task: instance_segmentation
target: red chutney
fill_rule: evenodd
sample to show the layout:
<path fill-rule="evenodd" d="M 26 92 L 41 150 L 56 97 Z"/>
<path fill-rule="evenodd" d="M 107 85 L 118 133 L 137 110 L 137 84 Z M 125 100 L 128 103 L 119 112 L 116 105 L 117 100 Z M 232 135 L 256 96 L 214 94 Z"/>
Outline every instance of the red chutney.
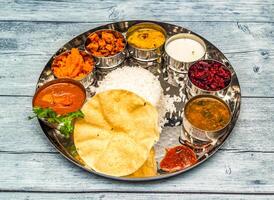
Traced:
<path fill-rule="evenodd" d="M 77 111 L 81 108 L 85 100 L 86 96 L 83 90 L 78 86 L 72 83 L 65 83 L 62 82 L 58 83 L 52 84 L 39 91 L 36 95 L 33 104 L 35 106 L 45 108 L 50 108 L 54 110 L 57 114 L 64 115 L 68 113 Z"/>
<path fill-rule="evenodd" d="M 165 156 L 160 163 L 160 167 L 163 171 L 172 172 L 178 171 L 188 167 L 196 163 L 197 161 L 196 155 L 195 154 L 189 147 L 182 145 L 178 146 L 177 146 L 167 149 L 166 155 Z"/>
<path fill-rule="evenodd" d="M 213 91 L 217 91 L 223 89 L 229 85 L 231 81 L 231 72 L 222 64 L 216 61 L 212 60 L 200 60 L 202 61 L 198 61 L 191 66 L 188 73 L 189 78 L 192 83 L 198 87 L 204 90 Z"/>

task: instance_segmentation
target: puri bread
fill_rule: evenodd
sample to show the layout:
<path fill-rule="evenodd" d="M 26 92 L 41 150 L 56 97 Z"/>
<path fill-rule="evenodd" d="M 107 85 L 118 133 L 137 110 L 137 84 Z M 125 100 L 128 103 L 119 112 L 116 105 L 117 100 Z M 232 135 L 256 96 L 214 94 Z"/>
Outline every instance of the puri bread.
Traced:
<path fill-rule="evenodd" d="M 139 169 L 145 162 L 148 158 L 151 149 L 155 143 L 159 139 L 158 120 L 158 114 L 156 108 L 139 96 L 131 92 L 124 90 L 111 90 L 99 93 L 86 102 L 82 109 L 85 117 L 76 121 L 74 131 L 74 142 L 78 153 L 87 165 L 98 172 L 114 176 L 125 176 L 133 173 Z"/>

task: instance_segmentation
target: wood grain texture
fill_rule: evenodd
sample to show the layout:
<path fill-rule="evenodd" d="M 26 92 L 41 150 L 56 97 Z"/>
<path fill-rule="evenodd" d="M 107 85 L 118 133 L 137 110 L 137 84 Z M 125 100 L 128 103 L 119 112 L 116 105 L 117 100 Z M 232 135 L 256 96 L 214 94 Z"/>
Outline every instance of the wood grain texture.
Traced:
<path fill-rule="evenodd" d="M 97 23 L 91 23 L 47 22 L 0 22 L 0 53 L 7 53 L 36 54 L 52 54 L 65 43 L 72 39 L 74 37 L 90 29 L 106 24 L 105 22 Z M 187 28 L 199 34 L 214 44 L 225 53 L 234 53 L 252 51 L 274 50 L 274 43 L 273 39 L 274 35 L 274 23 L 232 22 L 184 22 L 176 21 L 170 23 Z"/>
<path fill-rule="evenodd" d="M 274 168 L 273 163 L 274 157 L 274 153 L 252 153 L 248 152 L 242 153 L 238 153 L 223 151 L 219 151 L 208 161 L 186 173 L 169 179 L 150 182 L 136 183 L 132 183 L 115 181 L 103 178 L 84 171 L 73 164 L 67 161 L 59 154 L 42 153 L 24 154 L 4 153 L 0 154 L 1 161 L 5 161 L 5 165 L 0 165 L 0 170 L 1 174 L 0 179 L 0 191 L 25 191 L 48 192 L 147 192 L 182 192 L 194 192 L 237 193 L 269 193 L 274 194 L 274 176 L 273 172 Z"/>
<path fill-rule="evenodd" d="M 187 200 L 203 199 L 220 200 L 218 199 L 227 200 L 241 200 L 245 199 L 254 200 L 269 200 L 274 199 L 274 195 L 254 194 L 196 194 L 191 193 L 185 194 L 176 194 L 170 193 L 166 194 L 162 193 L 161 194 L 149 193 L 111 193 L 113 192 L 107 193 L 102 192 L 90 193 L 46 193 L 18 192 L 14 193 L 8 192 L 0 193 L 0 199 L 19 200 L 57 200 L 55 199 L 62 200 L 77 200 L 81 199 L 86 200 L 105 200 L 122 199 L 141 200 L 139 199 L 146 200 L 156 199 L 163 200 L 176 200 L 189 199 Z"/>
<path fill-rule="evenodd" d="M 34 0 L 0 0 L 0 108 L 0 199 L 138 199 L 274 199 L 274 139 L 273 135 L 274 129 L 274 87 L 272 83 L 274 79 L 274 0 L 227 1 L 203 0 L 199 1 L 177 0 L 168 1 L 148 0 L 135 1 L 131 0 L 95 0 L 63 1 L 47 0 L 40 1 Z M 55 51 L 73 37 L 92 28 L 110 22 L 130 19 L 141 19 L 167 21 L 189 28 L 206 38 L 223 51 L 234 67 L 240 82 L 243 96 L 240 116 L 231 136 L 219 152 L 203 164 L 187 173 L 170 179 L 144 183 L 130 183 L 113 181 L 93 175 L 84 171 L 65 160 L 50 144 L 40 128 L 36 120 L 28 121 L 26 116 L 31 115 L 31 99 L 39 74 L 48 60 Z"/>
<path fill-rule="evenodd" d="M 235 1 L 234 0 L 220 1 L 210 0 L 198 1 L 178 0 L 166 1 L 150 0 L 152 1 L 142 0 L 137 3 L 133 0 L 101 1 L 97 0 L 91 1 L 86 0 L 74 1 L 65 0 L 61 1 L 38 1 L 32 0 L 28 1 L 20 0 L 10 0 L 6 1 L 2 0 L 1 7 L 0 20 L 12 20 L 51 21 L 65 21 L 88 22 L 133 19 L 156 19 L 164 21 L 221 21 L 263 21 L 272 22 L 274 21 L 273 10 L 273 0 L 267 0 L 263 1 L 257 0 L 247 1 L 243 0 Z"/>
<path fill-rule="evenodd" d="M 131 184 L 108 180 L 85 172 L 67 161 L 51 147 L 36 123 L 27 120 L 25 116 L 31 113 L 31 97 L 0 97 L 0 103 L 1 107 L 5 107 L 9 112 L 1 109 L 0 116 L 1 127 L 0 132 L 1 149 L 0 154 L 0 161 L 6 163 L 0 166 L 0 191 L 24 191 L 65 192 L 69 191 L 80 192 L 101 192 L 106 191 L 143 192 L 147 191 L 160 192 L 216 192 L 235 193 L 239 192 L 250 193 L 273 193 L 274 184 L 273 163 L 274 156 L 273 147 L 273 127 L 270 121 L 273 121 L 274 117 L 273 98 L 267 98 L 258 99 L 250 98 L 243 98 L 242 108 L 242 112 L 239 120 L 231 136 L 222 149 L 208 161 L 190 172 L 180 176 L 171 179 L 142 184 Z"/>
<path fill-rule="evenodd" d="M 0 152 L 22 152 L 56 152 L 42 131 L 36 119 L 29 121 L 26 117 L 32 115 L 31 110 L 31 97 L 0 97 L 0 107 L 6 109 L 0 109 Z M 226 142 L 222 149 L 236 153 L 248 151 L 251 152 L 270 152 L 274 153 L 274 139 L 273 134 L 274 130 L 273 123 L 269 123 L 274 121 L 274 99 L 270 98 L 262 98 L 258 99 L 250 98 L 242 98 L 241 112 L 239 118 L 230 138 Z"/>
<path fill-rule="evenodd" d="M 2 23 L 0 25 L 0 58 L 1 62 L 0 73 L 0 95 L 32 95 L 38 78 L 41 71 L 48 60 L 54 52 L 70 39 L 79 34 L 101 24 L 95 23 L 20 23 L 16 22 L 12 23 Z M 176 22 L 174 23 L 188 28 L 200 34 L 221 49 L 230 60 L 235 69 L 242 87 L 242 95 L 247 96 L 263 96 L 274 97 L 274 85 L 269 83 L 274 77 L 274 68 L 273 64 L 274 60 L 274 23 L 266 23 L 262 24 L 254 23 L 192 22 Z"/>

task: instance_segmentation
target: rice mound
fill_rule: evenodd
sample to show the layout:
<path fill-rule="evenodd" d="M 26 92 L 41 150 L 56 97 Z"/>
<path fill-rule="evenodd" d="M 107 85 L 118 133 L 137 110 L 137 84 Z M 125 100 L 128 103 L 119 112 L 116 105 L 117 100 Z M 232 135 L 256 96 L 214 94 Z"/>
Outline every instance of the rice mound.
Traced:
<path fill-rule="evenodd" d="M 107 74 L 105 78 L 99 83 L 99 86 L 96 91 L 99 93 L 107 90 L 116 89 L 122 89 L 127 90 L 133 92 L 143 98 L 150 102 L 150 103 L 156 107 L 158 106 L 162 94 L 163 94 L 161 85 L 158 79 L 149 71 L 143 68 L 139 67 L 131 67 L 125 66 L 125 67 L 117 69 Z"/>

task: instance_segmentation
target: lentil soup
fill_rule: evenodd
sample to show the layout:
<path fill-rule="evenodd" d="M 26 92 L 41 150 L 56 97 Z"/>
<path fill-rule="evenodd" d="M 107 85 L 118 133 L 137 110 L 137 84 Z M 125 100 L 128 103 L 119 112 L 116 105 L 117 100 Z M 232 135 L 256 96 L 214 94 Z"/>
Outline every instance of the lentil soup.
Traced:
<path fill-rule="evenodd" d="M 219 130 L 223 128 L 229 123 L 230 119 L 231 116 L 230 111 L 227 105 L 221 101 L 215 98 L 211 97 L 200 97 L 192 100 L 188 103 L 185 109 L 185 115 L 188 121 L 197 128 L 207 131 L 214 131 Z"/>

